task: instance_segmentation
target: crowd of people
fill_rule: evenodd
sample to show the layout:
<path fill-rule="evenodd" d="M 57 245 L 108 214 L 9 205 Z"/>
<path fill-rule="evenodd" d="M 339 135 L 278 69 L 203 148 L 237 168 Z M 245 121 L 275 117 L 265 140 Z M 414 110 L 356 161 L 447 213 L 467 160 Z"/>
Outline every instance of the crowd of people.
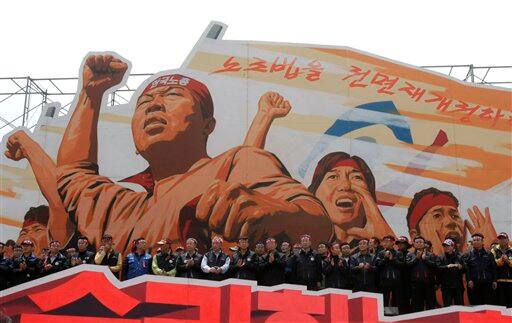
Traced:
<path fill-rule="evenodd" d="M 164 238 L 155 246 L 149 246 L 143 237 L 132 241 L 130 253 L 124 256 L 116 250 L 111 234 L 104 234 L 99 248 L 95 253 L 86 236 L 79 236 L 75 247 L 62 251 L 60 241 L 51 241 L 48 249 L 43 249 L 39 256 L 34 255 L 34 244 L 30 239 L 17 244 L 12 241 L 0 245 L 0 257 L 1 285 L 3 289 L 82 264 L 106 265 L 119 280 L 126 280 L 146 274 L 220 281 L 229 278 L 257 281 L 258 285 L 271 286 L 286 283 L 304 285 L 309 290 L 332 288 L 382 293 L 385 307 L 395 308 L 400 314 L 431 309 L 441 306 L 464 305 L 464 291 L 471 305 L 491 304 L 512 307 L 512 250 L 507 233 L 501 232 L 489 251 L 484 248 L 484 236 L 480 233 L 473 233 L 469 250 L 464 253 L 458 252 L 461 248 L 458 241 L 448 238 L 443 241 L 444 252 L 438 255 L 433 253 L 431 243 L 419 235 L 411 242 L 404 236 L 397 238 L 389 235 L 382 238 L 362 239 L 354 246 L 344 242 L 322 243 L 314 247 L 308 234 L 301 235 L 299 244 L 281 240 L 279 247 L 275 238 L 267 238 L 265 242 L 256 242 L 252 251 L 247 237 L 240 237 L 237 244 L 227 248 L 223 247 L 223 239 L 218 236 L 212 237 L 210 249 L 203 255 L 199 253 L 197 241 L 193 238 L 186 239 L 185 247 L 171 248 L 172 240 Z M 438 304 L 435 292 L 440 288 L 442 304 Z"/>

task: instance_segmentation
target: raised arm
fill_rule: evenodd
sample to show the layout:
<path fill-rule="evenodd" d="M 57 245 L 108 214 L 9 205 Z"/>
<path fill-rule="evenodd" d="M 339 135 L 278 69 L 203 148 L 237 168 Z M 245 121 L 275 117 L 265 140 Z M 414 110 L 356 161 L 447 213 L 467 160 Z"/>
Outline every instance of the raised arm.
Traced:
<path fill-rule="evenodd" d="M 243 146 L 250 146 L 262 149 L 264 149 L 266 138 L 271 125 L 274 119 L 284 117 L 288 114 L 291 109 L 291 104 L 279 94 L 275 92 L 267 92 L 261 96 L 258 103 L 258 110 L 245 137 Z"/>
<path fill-rule="evenodd" d="M 64 134 L 59 150 L 57 161 L 57 165 L 60 166 L 83 161 L 97 163 L 97 151 L 98 147 L 97 138 L 97 126 L 102 99 L 105 92 L 110 88 L 120 83 L 129 66 L 126 63 L 110 55 L 91 55 L 87 57 L 82 70 L 82 86 L 77 99 L 75 108 Z"/>
<path fill-rule="evenodd" d="M 30 164 L 37 183 L 41 192 L 48 202 L 50 213 L 48 224 L 48 231 L 51 238 L 57 240 L 67 243 L 72 236 L 75 230 L 75 226 L 70 220 L 68 214 L 65 210 L 57 190 L 57 171 L 56 164 L 48 154 L 44 151 L 42 147 L 24 132 L 20 130 L 10 135 L 7 141 L 5 156 L 16 161 L 26 158 Z"/>

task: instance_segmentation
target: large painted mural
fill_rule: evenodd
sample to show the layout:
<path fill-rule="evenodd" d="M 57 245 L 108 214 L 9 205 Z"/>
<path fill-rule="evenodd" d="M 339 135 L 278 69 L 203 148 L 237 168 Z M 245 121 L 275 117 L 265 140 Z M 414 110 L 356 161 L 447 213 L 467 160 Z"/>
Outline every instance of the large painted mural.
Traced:
<path fill-rule="evenodd" d="M 355 242 L 360 238 L 421 235 L 432 242 L 434 251 L 440 254 L 442 241 L 448 236 L 455 237 L 463 248 L 470 233 L 483 232 L 488 246 L 500 231 L 511 233 L 512 92 L 507 89 L 464 83 L 443 75 L 346 47 L 222 40 L 210 38 L 205 32 L 180 68 L 157 73 L 139 87 L 128 104 L 106 108 L 106 95 L 123 85 L 131 68 L 129 53 L 92 52 L 76 62 L 80 79 L 72 109 L 66 116 L 52 118 L 42 115 L 33 133 L 18 128 L 1 141 L 6 153 L 0 159 L 1 201 L 0 209 L 2 240 L 31 238 L 39 251 L 53 238 L 70 245 L 79 234 L 85 235 L 98 247 L 103 233 L 111 233 L 118 250 L 125 254 L 134 238 L 143 237 L 151 244 L 169 237 L 177 247 L 188 237 L 197 238 L 203 251 L 212 235 L 219 235 L 229 242 L 246 235 L 253 243 L 270 236 L 295 242 L 302 233 L 309 233 L 315 242 L 337 240 Z"/>

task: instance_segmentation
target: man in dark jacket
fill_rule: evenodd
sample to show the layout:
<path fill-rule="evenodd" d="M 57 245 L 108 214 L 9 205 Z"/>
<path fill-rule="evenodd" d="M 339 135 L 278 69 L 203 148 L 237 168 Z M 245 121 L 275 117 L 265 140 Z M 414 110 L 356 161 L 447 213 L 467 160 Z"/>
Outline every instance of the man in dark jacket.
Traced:
<path fill-rule="evenodd" d="M 369 251 L 369 243 L 368 239 L 363 238 L 358 242 L 358 246 L 359 252 L 354 255 L 351 259 L 350 267 L 354 284 L 353 290 L 355 292 L 359 291 L 374 292 L 376 288 L 375 283 L 375 270 L 376 270 L 374 257 Z"/>
<path fill-rule="evenodd" d="M 383 294 L 384 302 L 384 307 L 394 307 L 398 308 L 401 300 L 401 274 L 402 268 L 405 264 L 400 256 L 394 248 L 395 240 L 394 236 L 388 235 L 383 238 L 382 243 L 384 249 L 380 251 L 377 255 L 375 262 L 379 275 L 379 286 L 380 290 Z"/>
<path fill-rule="evenodd" d="M 331 247 L 331 256 L 327 258 L 323 261 L 323 272 L 325 276 L 325 287 L 330 288 L 347 289 L 350 269 L 349 266 L 349 261 L 342 256 L 340 247 L 340 243 L 334 242 Z"/>
<path fill-rule="evenodd" d="M 509 238 L 507 233 L 502 232 L 497 236 L 499 244 L 492 249 L 491 252 L 493 254 L 496 265 L 497 283 L 497 289 L 499 305 L 500 305 L 512 308 L 512 249 L 509 244 Z"/>
<path fill-rule="evenodd" d="M 194 278 L 199 279 L 204 277 L 204 274 L 201 269 L 201 263 L 203 256 L 197 252 L 197 243 L 196 239 L 192 238 L 188 238 L 186 242 L 186 251 L 182 255 L 178 257 L 177 262 L 177 277 Z"/>
<path fill-rule="evenodd" d="M 414 312 L 426 310 L 435 309 L 435 274 L 437 263 L 435 256 L 426 250 L 424 237 L 418 236 L 414 238 L 414 252 L 407 253 L 406 264 L 410 270 L 410 279 L 411 289 L 412 307 Z"/>
<path fill-rule="evenodd" d="M 114 250 L 113 245 L 113 239 L 111 235 L 106 232 L 102 237 L 101 243 L 102 244 L 95 255 L 94 262 L 98 265 L 107 266 L 114 275 L 119 279 L 121 279 L 121 272 L 123 263 L 122 254 Z"/>
<path fill-rule="evenodd" d="M 227 273 L 229 269 L 230 261 L 230 257 L 222 251 L 222 245 L 223 241 L 221 237 L 217 236 L 212 239 L 212 249 L 206 253 L 203 257 L 201 264 L 201 269 L 206 275 L 206 279 L 212 280 L 219 281 L 223 280 L 227 278 Z"/>
<path fill-rule="evenodd" d="M 232 278 L 242 279 L 249 280 L 256 280 L 256 273 L 258 265 L 257 256 L 253 251 L 249 250 L 249 243 L 248 238 L 244 237 L 240 237 L 238 240 L 238 246 L 237 251 L 233 253 L 232 260 L 230 263 L 230 273 Z"/>
<path fill-rule="evenodd" d="M 281 245 L 281 251 L 283 255 L 285 263 L 284 276 L 285 274 L 285 283 L 293 283 L 294 281 L 293 273 L 292 268 L 293 259 L 292 259 L 294 255 L 290 242 L 286 241 L 283 241 Z"/>
<path fill-rule="evenodd" d="M 399 314 L 409 313 L 411 310 L 411 299 L 410 276 L 410 271 L 406 265 L 406 258 L 408 253 L 408 249 L 412 246 L 411 245 L 408 238 L 404 236 L 400 236 L 396 241 L 397 251 L 397 256 L 403 264 L 401 272 L 400 300 L 399 305 Z"/>
<path fill-rule="evenodd" d="M 300 237 L 301 249 L 298 254 L 293 257 L 293 270 L 296 284 L 305 285 L 308 290 L 317 290 L 321 287 L 322 275 L 322 267 L 321 260 L 311 248 L 311 237 L 306 234 Z"/>
<path fill-rule="evenodd" d="M 163 239 L 156 244 L 160 246 L 160 251 L 154 256 L 152 262 L 151 267 L 153 274 L 163 276 L 170 276 L 174 277 L 176 274 L 176 270 L 177 256 L 174 255 L 171 248 L 172 242 L 170 239 L 166 238 L 167 239 Z"/>
<path fill-rule="evenodd" d="M 286 260 L 285 256 L 281 253 L 276 250 L 277 246 L 275 238 L 268 238 L 266 241 L 266 247 L 267 253 L 261 258 L 259 263 L 258 268 L 260 275 L 260 284 L 264 286 L 272 286 L 284 283 L 285 281 L 285 272 Z"/>
<path fill-rule="evenodd" d="M 79 236 L 77 240 L 77 247 L 78 251 L 72 255 L 70 260 L 69 267 L 78 266 L 76 265 L 85 264 L 93 264 L 94 262 L 94 258 L 95 254 L 92 252 L 88 250 L 89 244 L 88 238 L 84 236 Z"/>
<path fill-rule="evenodd" d="M 352 273 L 350 269 L 351 257 L 351 247 L 349 243 L 347 242 L 342 242 L 340 245 L 341 252 L 340 257 L 344 260 L 348 267 L 346 268 L 348 269 L 346 273 L 345 282 L 345 288 L 351 290 L 353 289 L 353 282 Z"/>
<path fill-rule="evenodd" d="M 60 245 L 61 247 L 60 241 L 54 240 L 49 243 L 49 252 L 43 262 L 42 267 L 42 274 L 47 275 L 61 271 L 67 268 L 68 260 L 60 251 Z"/>
<path fill-rule="evenodd" d="M 484 249 L 483 244 L 484 236 L 480 233 L 476 233 L 472 235 L 472 244 L 473 248 L 464 256 L 466 271 L 466 278 L 468 290 L 468 293 L 471 293 L 471 297 L 469 297 L 471 305 L 475 305 L 492 304 L 493 296 L 493 292 L 497 287 L 495 269 L 495 263 L 494 258 L 491 253 Z"/>
<path fill-rule="evenodd" d="M 463 278 L 464 268 L 462 258 L 455 248 L 455 242 L 450 239 L 446 239 L 442 244 L 445 252 L 438 258 L 438 277 L 437 281 L 441 284 L 441 288 L 443 301 L 443 306 L 445 307 L 453 305 L 463 305 L 463 293 L 464 289 L 463 284 Z"/>

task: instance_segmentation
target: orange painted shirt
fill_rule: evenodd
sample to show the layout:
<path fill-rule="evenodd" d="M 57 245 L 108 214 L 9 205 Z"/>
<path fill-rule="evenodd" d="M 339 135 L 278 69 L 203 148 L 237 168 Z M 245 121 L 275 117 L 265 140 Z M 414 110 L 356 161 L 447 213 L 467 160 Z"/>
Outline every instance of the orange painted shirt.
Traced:
<path fill-rule="evenodd" d="M 193 199 L 197 202 L 199 197 L 209 188 L 213 181 L 217 179 L 232 183 L 239 183 L 248 188 L 277 199 L 290 201 L 298 199 L 307 199 L 315 203 L 321 204 L 301 183 L 293 179 L 280 161 L 272 154 L 260 149 L 249 147 L 236 147 L 212 159 L 206 158 L 198 161 L 185 173 L 172 176 L 156 182 L 153 195 L 143 192 L 136 192 L 115 183 L 106 177 L 98 175 L 98 165 L 88 162 L 82 162 L 58 167 L 58 185 L 63 204 L 76 224 L 79 232 L 89 238 L 90 242 L 98 246 L 105 231 L 113 236 L 115 248 L 123 254 L 128 254 L 131 240 L 144 236 L 150 246 L 164 238 L 173 239 L 173 248 L 184 243 L 183 239 L 191 236 L 197 239 L 204 246 L 209 241 L 211 233 L 206 226 L 194 221 L 183 221 L 194 217 L 195 207 L 187 207 Z M 286 224 L 280 223 L 282 230 L 286 236 Z M 264 237 L 248 237 L 254 242 Z M 182 233 L 183 228 L 191 234 Z M 295 240 L 299 237 L 288 237 Z M 301 224 L 307 227 L 307 223 Z M 264 229 L 257 232 L 265 232 Z"/>

